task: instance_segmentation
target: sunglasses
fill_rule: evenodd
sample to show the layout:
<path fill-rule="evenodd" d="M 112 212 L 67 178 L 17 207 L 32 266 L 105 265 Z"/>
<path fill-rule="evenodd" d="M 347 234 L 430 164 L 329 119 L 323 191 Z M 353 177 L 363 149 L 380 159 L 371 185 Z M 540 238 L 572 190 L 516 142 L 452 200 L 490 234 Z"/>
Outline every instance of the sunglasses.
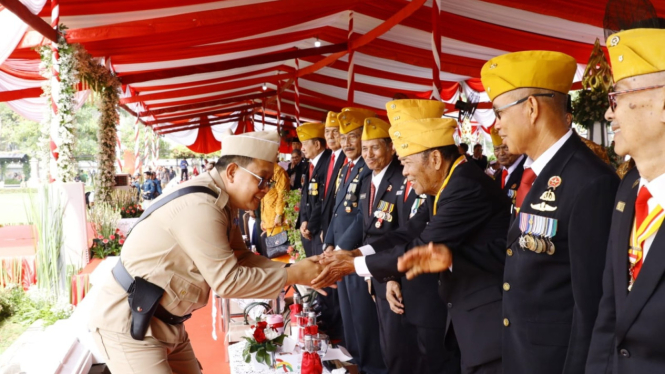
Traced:
<path fill-rule="evenodd" d="M 518 105 L 527 101 L 529 97 L 548 97 L 552 98 L 556 95 L 552 94 L 533 94 L 516 101 L 503 106 L 499 108 L 493 108 L 493 110 L 497 119 L 501 120 L 501 112 L 502 112 L 511 107 Z"/>
<path fill-rule="evenodd" d="M 241 166 L 236 164 L 240 169 L 250 174 L 259 180 L 258 187 L 261 191 L 262 190 L 266 188 L 270 189 L 274 187 L 275 183 L 275 181 L 271 179 L 272 180 L 266 180 L 245 168 Z"/>
<path fill-rule="evenodd" d="M 655 89 L 665 87 L 665 85 L 660 85 L 656 86 L 653 86 L 642 88 L 628 90 L 620 91 L 614 91 L 614 86 L 608 94 L 608 98 L 612 111 L 616 110 L 617 104 L 617 96 L 629 93 L 637 92 Z"/>

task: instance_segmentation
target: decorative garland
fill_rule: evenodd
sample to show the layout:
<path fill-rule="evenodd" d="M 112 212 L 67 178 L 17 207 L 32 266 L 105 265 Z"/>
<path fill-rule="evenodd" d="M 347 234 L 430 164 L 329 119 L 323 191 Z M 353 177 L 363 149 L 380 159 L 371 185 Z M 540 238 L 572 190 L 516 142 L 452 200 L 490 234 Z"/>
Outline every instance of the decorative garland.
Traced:
<path fill-rule="evenodd" d="M 599 122 L 604 126 L 608 126 L 609 122 L 605 120 L 605 113 L 609 105 L 607 94 L 612 82 L 611 72 L 609 64 L 606 59 L 598 39 L 597 38 L 586 68 L 582 82 L 584 89 L 578 92 L 572 103 L 573 107 L 573 121 L 586 129 L 593 127 L 594 123 Z"/>
<path fill-rule="evenodd" d="M 55 65 L 59 78 L 59 84 L 55 85 L 56 92 L 52 86 L 50 92 L 44 91 L 45 95 L 51 103 L 51 97 L 55 97 L 56 114 L 47 122 L 48 116 L 41 125 L 54 121 L 61 142 L 58 147 L 57 171 L 56 179 L 63 182 L 73 182 L 77 174 L 78 165 L 73 153 L 76 138 L 75 100 L 75 85 L 79 83 L 79 74 L 77 68 L 77 47 L 66 42 L 64 35 L 66 28 L 62 24 L 59 28 L 57 47 L 59 57 Z M 42 46 L 39 51 L 41 58 L 42 75 L 47 79 L 48 83 L 52 83 L 53 77 L 52 73 L 53 61 L 53 56 L 50 46 Z M 45 131 L 43 127 L 42 136 Z"/>
<path fill-rule="evenodd" d="M 110 202 L 112 190 L 115 183 L 115 158 L 117 139 L 117 125 L 119 121 L 118 105 L 120 99 L 119 95 L 121 84 L 117 77 L 106 68 L 93 59 L 91 55 L 80 46 L 77 46 L 80 75 L 82 80 L 86 82 L 97 95 L 98 107 L 101 114 L 98 132 L 99 151 L 97 157 L 99 176 L 96 184 L 95 195 L 95 201 Z"/>
<path fill-rule="evenodd" d="M 306 256 L 302 243 L 299 228 L 296 224 L 298 220 L 301 195 L 301 189 L 296 190 L 291 190 L 286 196 L 286 204 L 284 210 L 286 221 L 289 227 L 288 233 L 289 242 L 291 245 L 288 250 L 288 252 L 292 259 L 296 262 L 307 257 Z"/>

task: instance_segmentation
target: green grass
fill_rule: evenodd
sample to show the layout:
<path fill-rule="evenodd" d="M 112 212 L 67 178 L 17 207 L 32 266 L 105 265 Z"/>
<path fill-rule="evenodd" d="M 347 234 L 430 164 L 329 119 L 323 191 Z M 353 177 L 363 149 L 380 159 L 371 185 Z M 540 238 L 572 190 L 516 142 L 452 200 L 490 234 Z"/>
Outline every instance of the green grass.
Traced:
<path fill-rule="evenodd" d="M 4 320 L 0 322 L 0 336 L 2 336 L 2 339 L 0 339 L 0 355 L 22 334 L 29 328 L 29 324 L 25 324 L 18 322 L 16 316 L 14 316 Z"/>
<path fill-rule="evenodd" d="M 0 225 L 7 225 L 26 224 L 28 220 L 26 212 L 30 205 L 29 194 L 24 192 L 25 193 L 0 193 Z"/>

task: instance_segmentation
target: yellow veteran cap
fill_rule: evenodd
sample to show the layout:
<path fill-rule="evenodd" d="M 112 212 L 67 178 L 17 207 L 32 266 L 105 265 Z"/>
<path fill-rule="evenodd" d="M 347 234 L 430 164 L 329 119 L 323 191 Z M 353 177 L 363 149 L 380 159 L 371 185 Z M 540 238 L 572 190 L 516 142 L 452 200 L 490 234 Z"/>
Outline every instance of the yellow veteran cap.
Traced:
<path fill-rule="evenodd" d="M 349 110 L 343 111 L 337 117 L 340 124 L 340 134 L 345 134 L 350 132 L 363 126 L 365 118 L 368 118 L 364 109 L 363 111 Z"/>
<path fill-rule="evenodd" d="M 503 143 L 503 139 L 499 136 L 498 131 L 497 129 L 496 131 L 496 127 L 492 127 L 491 131 L 490 129 L 490 133 L 492 140 L 493 146 L 496 147 L 501 146 Z"/>
<path fill-rule="evenodd" d="M 335 112 L 329 111 L 326 118 L 325 127 L 339 127 L 339 122 L 337 118 L 339 113 Z"/>
<path fill-rule="evenodd" d="M 386 103 L 387 115 L 390 122 L 393 125 L 406 121 L 429 118 L 441 118 L 445 110 L 445 103 L 434 100 L 412 99 L 404 99 L 402 100 L 394 100 Z"/>
<path fill-rule="evenodd" d="M 489 98 L 493 101 L 498 95 L 520 88 L 538 88 L 550 90 L 566 94 L 570 91 L 577 68 L 577 63 L 574 58 L 564 53 L 549 51 L 523 51 L 503 55 L 490 59 L 481 70 L 481 79 Z"/>
<path fill-rule="evenodd" d="M 277 131 L 264 131 L 243 133 L 238 135 L 233 135 L 229 129 L 222 137 L 222 145 L 221 156 L 233 155 L 234 156 L 244 156 L 271 162 L 275 162 L 277 157 L 280 141 Z"/>
<path fill-rule="evenodd" d="M 354 107 L 346 107 L 342 109 L 342 112 L 353 111 L 362 113 L 366 117 L 364 118 L 372 117 L 376 117 L 376 112 L 375 112 L 371 110 L 362 108 Z"/>
<path fill-rule="evenodd" d="M 450 118 L 428 118 L 401 122 L 398 124 L 393 124 L 390 129 L 390 136 L 393 141 L 394 147 L 399 157 L 403 157 L 422 152 L 432 148 L 455 144 L 453 136 L 457 128 L 457 120 Z"/>
<path fill-rule="evenodd" d="M 370 118 L 366 118 L 362 136 L 362 140 L 370 140 L 386 138 L 390 137 L 389 131 L 390 127 L 390 124 L 383 120 L 377 117 Z"/>
<path fill-rule="evenodd" d="M 665 71 L 665 29 L 633 29 L 620 32 L 609 36 L 606 43 L 607 48 L 609 52 L 614 81 L 617 82 L 625 78 L 641 75 Z"/>
<path fill-rule="evenodd" d="M 303 123 L 302 125 L 296 128 L 299 140 L 302 142 L 308 140 L 316 138 L 320 138 L 325 139 L 325 133 L 324 124 L 320 123 Z"/>

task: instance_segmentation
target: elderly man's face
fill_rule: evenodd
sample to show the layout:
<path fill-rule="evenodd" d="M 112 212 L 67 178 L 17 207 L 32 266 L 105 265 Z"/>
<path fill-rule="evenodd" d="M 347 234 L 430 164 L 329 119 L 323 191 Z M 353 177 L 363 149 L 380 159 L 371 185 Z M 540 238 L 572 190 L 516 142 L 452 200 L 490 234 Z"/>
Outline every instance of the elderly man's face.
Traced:
<path fill-rule="evenodd" d="M 623 156 L 628 154 L 634 157 L 637 161 L 641 158 L 650 158 L 656 156 L 651 152 L 661 152 L 665 144 L 665 87 L 616 95 L 616 107 L 613 111 L 610 107 L 605 114 L 605 118 L 610 122 L 614 132 L 615 152 Z M 665 72 L 656 73 L 622 79 L 615 85 L 615 91 L 631 90 L 665 84 Z M 659 142 L 659 147 L 648 146 Z"/>
<path fill-rule="evenodd" d="M 301 151 L 303 152 L 304 156 L 311 160 L 312 159 L 316 157 L 322 150 L 321 149 L 320 142 L 313 139 L 309 139 L 302 142 L 302 146 Z"/>
<path fill-rule="evenodd" d="M 325 127 L 325 138 L 328 146 L 331 150 L 336 151 L 340 148 L 339 133 L 339 127 Z"/>
<path fill-rule="evenodd" d="M 518 154 L 522 154 L 527 146 L 535 137 L 533 130 L 533 126 L 530 126 L 529 114 L 525 111 L 526 105 L 523 103 L 505 109 L 500 112 L 500 118 L 496 118 L 495 126 L 505 145 L 512 151 Z M 527 94 L 520 89 L 497 96 L 493 102 L 493 108 L 499 108 L 518 100 Z M 522 91 L 522 96 L 518 93 Z"/>
<path fill-rule="evenodd" d="M 301 162 L 302 160 L 302 155 L 298 153 L 295 152 L 291 154 L 292 158 L 293 161 L 297 164 Z"/>
<path fill-rule="evenodd" d="M 403 167 L 403 174 L 412 185 L 417 194 L 422 194 L 435 195 L 438 191 L 439 186 L 437 186 L 441 169 L 437 171 L 432 162 L 431 152 L 429 157 L 424 157 L 424 153 L 419 153 L 399 158 Z"/>
<path fill-rule="evenodd" d="M 376 172 L 380 172 L 382 170 L 392 161 L 394 153 L 391 142 L 387 143 L 382 139 L 375 139 L 371 140 L 362 140 L 362 156 L 369 169 Z"/>
<path fill-rule="evenodd" d="M 497 159 L 499 165 L 506 168 L 510 167 L 517 159 L 520 155 L 511 154 L 509 151 L 508 146 L 504 145 L 500 145 L 494 147 L 494 153 Z"/>
<path fill-rule="evenodd" d="M 340 134 L 340 143 L 343 150 L 348 160 L 354 160 L 358 158 L 361 154 L 361 137 L 363 128 L 361 127 L 345 134 Z"/>

